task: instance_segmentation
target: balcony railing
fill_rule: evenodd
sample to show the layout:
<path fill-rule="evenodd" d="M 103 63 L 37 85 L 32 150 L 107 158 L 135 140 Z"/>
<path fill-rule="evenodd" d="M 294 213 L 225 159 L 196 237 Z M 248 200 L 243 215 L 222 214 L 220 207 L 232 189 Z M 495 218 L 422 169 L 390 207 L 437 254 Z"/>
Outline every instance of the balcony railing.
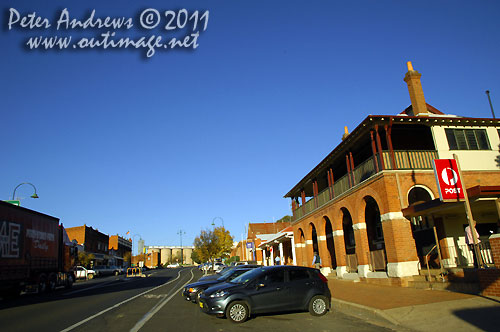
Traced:
<path fill-rule="evenodd" d="M 431 150 L 422 150 L 418 151 L 404 150 L 400 150 L 398 151 L 394 151 L 394 156 L 396 167 L 392 164 L 392 159 L 389 151 L 383 151 L 383 157 L 385 166 L 387 169 L 433 169 L 433 160 L 438 158 L 437 151 Z"/>
<path fill-rule="evenodd" d="M 328 187 L 319 193 L 316 199 L 312 198 L 304 204 L 294 211 L 293 220 L 297 220 L 316 209 L 324 205 L 335 198 L 361 183 L 375 174 L 376 170 L 375 162 L 377 162 L 381 170 L 381 164 L 377 155 L 376 161 L 371 157 L 355 167 L 352 173 L 354 178 L 354 182 L 350 188 L 349 175 L 347 174 L 334 181 L 333 189 Z M 394 152 L 394 156 L 395 166 L 393 164 L 391 155 L 389 151 L 383 151 L 382 155 L 383 157 L 385 169 L 391 170 L 398 169 L 406 170 L 409 169 L 433 169 L 433 160 L 438 158 L 437 151 L 431 150 L 399 150 Z"/>

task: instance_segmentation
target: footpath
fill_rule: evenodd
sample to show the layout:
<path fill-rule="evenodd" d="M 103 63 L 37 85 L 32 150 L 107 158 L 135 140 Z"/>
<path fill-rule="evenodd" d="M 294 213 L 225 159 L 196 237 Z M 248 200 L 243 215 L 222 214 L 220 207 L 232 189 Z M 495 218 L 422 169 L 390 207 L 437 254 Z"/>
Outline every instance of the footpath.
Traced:
<path fill-rule="evenodd" d="M 446 291 L 417 289 L 373 284 L 328 278 L 332 297 L 332 312 L 340 312 L 361 318 L 399 331 L 438 331 L 442 332 L 451 331 L 455 332 L 464 331 L 500 331 L 500 298 L 465 294 Z"/>

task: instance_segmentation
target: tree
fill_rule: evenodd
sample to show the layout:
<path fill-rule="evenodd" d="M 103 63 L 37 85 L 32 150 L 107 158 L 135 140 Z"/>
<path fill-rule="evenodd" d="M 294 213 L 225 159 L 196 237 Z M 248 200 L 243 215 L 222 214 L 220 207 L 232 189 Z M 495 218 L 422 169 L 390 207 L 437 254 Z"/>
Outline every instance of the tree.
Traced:
<path fill-rule="evenodd" d="M 124 265 L 129 266 L 131 266 L 131 252 L 127 251 L 123 254 Z"/>
<path fill-rule="evenodd" d="M 195 238 L 194 243 L 195 248 L 194 251 L 197 254 L 200 261 L 212 261 L 216 258 L 227 258 L 230 254 L 233 242 L 233 238 L 227 230 L 223 227 L 216 227 L 213 231 L 209 230 L 202 230 L 199 236 Z"/>
<path fill-rule="evenodd" d="M 83 251 L 78 253 L 78 258 L 79 264 L 85 267 L 89 267 L 91 263 L 95 258 L 96 257 L 92 254 L 90 254 L 88 253 Z"/>
<path fill-rule="evenodd" d="M 193 262 L 200 263 L 202 262 L 199 257 L 198 253 L 195 251 L 194 250 L 191 254 L 191 258 Z"/>
<path fill-rule="evenodd" d="M 276 221 L 277 223 L 286 222 L 290 222 L 292 217 L 290 215 L 286 215 L 280 219 Z"/>

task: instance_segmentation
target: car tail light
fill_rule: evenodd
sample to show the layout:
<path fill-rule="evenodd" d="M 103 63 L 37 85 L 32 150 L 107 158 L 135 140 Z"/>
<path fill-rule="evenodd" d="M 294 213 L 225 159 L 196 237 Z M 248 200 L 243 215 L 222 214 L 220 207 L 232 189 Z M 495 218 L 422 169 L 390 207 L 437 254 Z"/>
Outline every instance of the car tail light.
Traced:
<path fill-rule="evenodd" d="M 326 284 L 328 284 L 328 280 L 324 275 L 323 276 L 321 272 L 318 272 L 318 275 L 321 280 Z"/>

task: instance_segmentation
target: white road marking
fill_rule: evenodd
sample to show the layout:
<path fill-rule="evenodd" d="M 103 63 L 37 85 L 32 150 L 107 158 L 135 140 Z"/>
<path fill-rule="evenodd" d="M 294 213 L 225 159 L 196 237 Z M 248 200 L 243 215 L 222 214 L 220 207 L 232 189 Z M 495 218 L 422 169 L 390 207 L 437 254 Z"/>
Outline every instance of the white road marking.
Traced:
<path fill-rule="evenodd" d="M 172 293 L 169 297 L 161 301 L 154 307 L 145 315 L 144 315 L 142 319 L 136 323 L 136 325 L 129 331 L 132 332 L 136 332 L 140 330 L 144 325 L 144 324 L 152 318 L 163 306 L 169 302 L 171 298 L 172 298 L 189 283 L 191 282 L 191 281 L 194 277 L 193 269 L 191 269 L 191 278 L 183 285 L 177 290 Z"/>
<path fill-rule="evenodd" d="M 76 323 L 69 327 L 63 330 L 61 330 L 61 332 L 65 332 L 70 331 L 79 326 L 101 315 L 126 303 L 157 289 L 173 282 L 178 279 L 179 279 L 181 270 L 176 278 L 170 281 L 158 286 L 141 293 L 121 302 L 114 305 L 93 315 L 88 317 L 80 322 Z"/>

